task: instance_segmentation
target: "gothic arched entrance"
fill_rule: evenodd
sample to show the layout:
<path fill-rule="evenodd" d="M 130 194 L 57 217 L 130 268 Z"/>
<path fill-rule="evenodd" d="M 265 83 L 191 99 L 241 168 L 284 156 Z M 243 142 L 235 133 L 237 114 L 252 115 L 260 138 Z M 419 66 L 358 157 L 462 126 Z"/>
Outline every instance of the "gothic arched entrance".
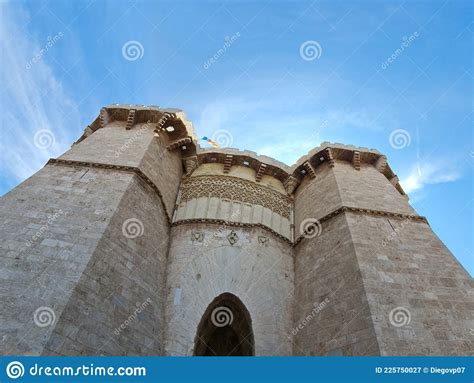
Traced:
<path fill-rule="evenodd" d="M 232 294 L 228 293 L 223 293 L 214 299 L 207 308 L 199 324 L 195 341 L 194 355 L 199 356 L 254 356 L 254 339 L 250 315 L 248 311 L 239 298 Z"/>

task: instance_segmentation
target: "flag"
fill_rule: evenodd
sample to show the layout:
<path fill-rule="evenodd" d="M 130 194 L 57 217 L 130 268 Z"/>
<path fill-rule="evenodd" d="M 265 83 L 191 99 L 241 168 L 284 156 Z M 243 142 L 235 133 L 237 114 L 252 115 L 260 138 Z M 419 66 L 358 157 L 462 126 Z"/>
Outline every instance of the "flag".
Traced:
<path fill-rule="evenodd" d="M 202 136 L 202 140 L 208 141 L 207 142 L 207 143 L 216 148 L 220 148 L 220 145 L 216 142 L 213 140 L 209 138 L 204 136 L 203 138 Z"/>

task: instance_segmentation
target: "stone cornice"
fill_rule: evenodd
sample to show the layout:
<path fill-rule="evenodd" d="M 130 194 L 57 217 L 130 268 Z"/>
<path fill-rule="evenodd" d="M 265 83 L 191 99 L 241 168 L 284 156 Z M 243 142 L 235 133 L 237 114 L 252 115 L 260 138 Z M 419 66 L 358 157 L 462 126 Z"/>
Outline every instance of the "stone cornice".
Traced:
<path fill-rule="evenodd" d="M 255 227 L 261 228 L 269 232 L 294 247 L 298 245 L 305 237 L 301 235 L 292 241 L 278 233 L 269 227 L 260 223 L 248 223 L 234 222 L 221 219 L 197 218 L 192 219 L 184 219 L 173 222 L 171 226 L 176 226 L 188 224 L 196 224 L 200 223 L 209 224 L 217 224 L 234 227 L 252 228 Z M 318 220 L 321 224 L 343 213 L 350 213 L 373 216 L 380 217 L 387 217 L 400 220 L 408 220 L 422 222 L 428 224 L 428 222 L 426 218 L 422 216 L 389 212 L 385 211 L 365 209 L 344 206 L 335 210 Z"/>
<path fill-rule="evenodd" d="M 236 149 L 229 148 L 221 149 L 201 149 L 198 145 L 197 150 L 199 165 L 209 163 L 218 163 L 223 165 L 223 174 L 227 173 L 231 166 L 238 165 L 250 167 L 255 171 L 257 181 L 260 180 L 263 174 L 270 175 L 279 180 L 285 185 L 290 176 L 295 182 L 295 188 L 288 188 L 289 194 L 293 193 L 301 182 L 304 177 L 315 178 L 318 172 L 318 168 L 324 164 L 332 168 L 336 166 L 338 162 L 344 162 L 352 164 L 355 170 L 360 171 L 362 164 L 373 166 L 391 182 L 400 194 L 406 195 L 401 187 L 399 182 L 393 183 L 395 175 L 387 163 L 385 156 L 373 149 L 361 148 L 348 145 L 324 143 L 320 147 L 313 149 L 308 155 L 301 158 L 297 163 L 290 167 L 287 166 L 266 156 L 260 156 L 253 152 L 247 151 L 240 151 Z"/>
<path fill-rule="evenodd" d="M 117 171 L 133 173 L 137 175 L 139 179 L 140 179 L 150 186 L 155 192 L 159 198 L 163 208 L 169 224 L 171 224 L 171 217 L 165 205 L 162 193 L 156 185 L 142 170 L 137 167 L 118 165 L 107 164 L 91 162 L 80 161 L 59 159 L 50 158 L 46 165 L 57 165 L 77 167 L 87 167 L 92 168 L 113 170 Z"/>
<path fill-rule="evenodd" d="M 214 149 L 216 148 L 203 149 L 199 145 L 191 123 L 186 118 L 185 114 L 180 109 L 167 109 L 156 106 L 112 104 L 101 109 L 100 113 L 93 123 L 87 126 L 82 136 L 76 143 L 81 141 L 97 130 L 117 121 L 123 122 L 125 129 L 133 129 L 135 125 L 146 122 L 155 125 L 155 136 L 163 137 L 169 150 L 180 148 L 186 174 L 190 175 L 200 164 L 211 163 L 221 163 L 223 167 L 223 173 L 228 173 L 231 166 L 237 165 L 246 166 L 254 170 L 257 183 L 261 180 L 263 176 L 271 176 L 286 184 L 289 177 L 293 177 L 294 181 L 288 191 L 294 192 L 304 177 L 314 178 L 318 172 L 318 168 L 324 164 L 334 167 L 341 162 L 351 163 L 355 170 L 360 170 L 363 164 L 373 166 L 389 180 L 401 195 L 406 195 L 387 162 L 386 157 L 376 150 L 362 147 L 325 142 L 302 157 L 292 167 L 266 156 L 258 155 L 254 152 L 228 148 Z"/>
<path fill-rule="evenodd" d="M 346 206 L 341 207 L 336 209 L 318 220 L 319 223 L 323 223 L 335 217 L 340 214 L 345 213 L 352 213 L 356 214 L 373 216 L 378 217 L 386 217 L 401 220 L 408 220 L 422 222 L 429 224 L 426 217 L 413 214 L 404 214 L 378 210 L 365 209 Z M 296 246 L 306 237 L 303 235 L 301 235 L 296 238 L 294 242 L 294 246 Z"/>

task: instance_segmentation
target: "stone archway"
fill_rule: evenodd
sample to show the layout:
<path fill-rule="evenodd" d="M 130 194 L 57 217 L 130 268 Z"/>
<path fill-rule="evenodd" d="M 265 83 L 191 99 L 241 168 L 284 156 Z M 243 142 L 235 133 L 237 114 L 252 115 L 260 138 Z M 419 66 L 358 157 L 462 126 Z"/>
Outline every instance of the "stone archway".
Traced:
<path fill-rule="evenodd" d="M 240 299 L 234 295 L 229 293 L 223 293 L 214 299 L 207 308 L 199 324 L 195 340 L 194 356 L 254 356 L 254 337 L 252 327 L 250 314 Z"/>

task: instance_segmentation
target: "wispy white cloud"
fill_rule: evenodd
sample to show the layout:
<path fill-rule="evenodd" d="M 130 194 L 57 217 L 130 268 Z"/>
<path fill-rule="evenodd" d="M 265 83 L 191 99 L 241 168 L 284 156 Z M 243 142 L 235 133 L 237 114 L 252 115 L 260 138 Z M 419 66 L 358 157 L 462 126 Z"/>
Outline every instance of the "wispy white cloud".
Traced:
<path fill-rule="evenodd" d="M 65 90 L 52 69 L 47 63 L 47 56 L 54 53 L 54 44 L 66 43 L 66 36 L 46 36 L 42 39 L 35 39 L 19 27 L 29 17 L 17 3 L 14 7 L 4 4 L 0 13 L 0 49 L 2 56 L 0 67 L 1 98 L 0 103 L 1 111 L 0 168 L 3 174 L 20 182 L 40 169 L 50 157 L 58 156 L 68 148 L 75 138 L 71 133 L 79 124 L 79 115 L 75 103 Z M 53 132 L 44 136 L 45 131 Z M 52 39 L 56 40 L 52 46 Z"/>
<path fill-rule="evenodd" d="M 255 101 L 250 94 L 247 98 L 241 97 L 227 98 L 210 102 L 203 107 L 200 113 L 200 117 L 195 125 L 198 134 L 212 137 L 213 132 L 223 129 L 228 130 L 233 136 L 233 142 L 232 146 L 256 151 L 258 154 L 267 155 L 285 163 L 291 165 L 323 141 L 344 142 L 343 136 L 350 130 L 365 130 L 371 119 L 365 112 L 361 111 L 357 113 L 333 109 L 321 111 L 305 112 L 282 105 L 280 113 L 275 113 L 275 102 L 271 99 Z"/>
<path fill-rule="evenodd" d="M 403 188 L 406 193 L 411 193 L 417 191 L 419 191 L 428 185 L 444 183 L 456 181 L 462 177 L 462 170 L 453 164 L 439 163 L 419 163 L 412 167 L 407 176 L 400 181 Z"/>

